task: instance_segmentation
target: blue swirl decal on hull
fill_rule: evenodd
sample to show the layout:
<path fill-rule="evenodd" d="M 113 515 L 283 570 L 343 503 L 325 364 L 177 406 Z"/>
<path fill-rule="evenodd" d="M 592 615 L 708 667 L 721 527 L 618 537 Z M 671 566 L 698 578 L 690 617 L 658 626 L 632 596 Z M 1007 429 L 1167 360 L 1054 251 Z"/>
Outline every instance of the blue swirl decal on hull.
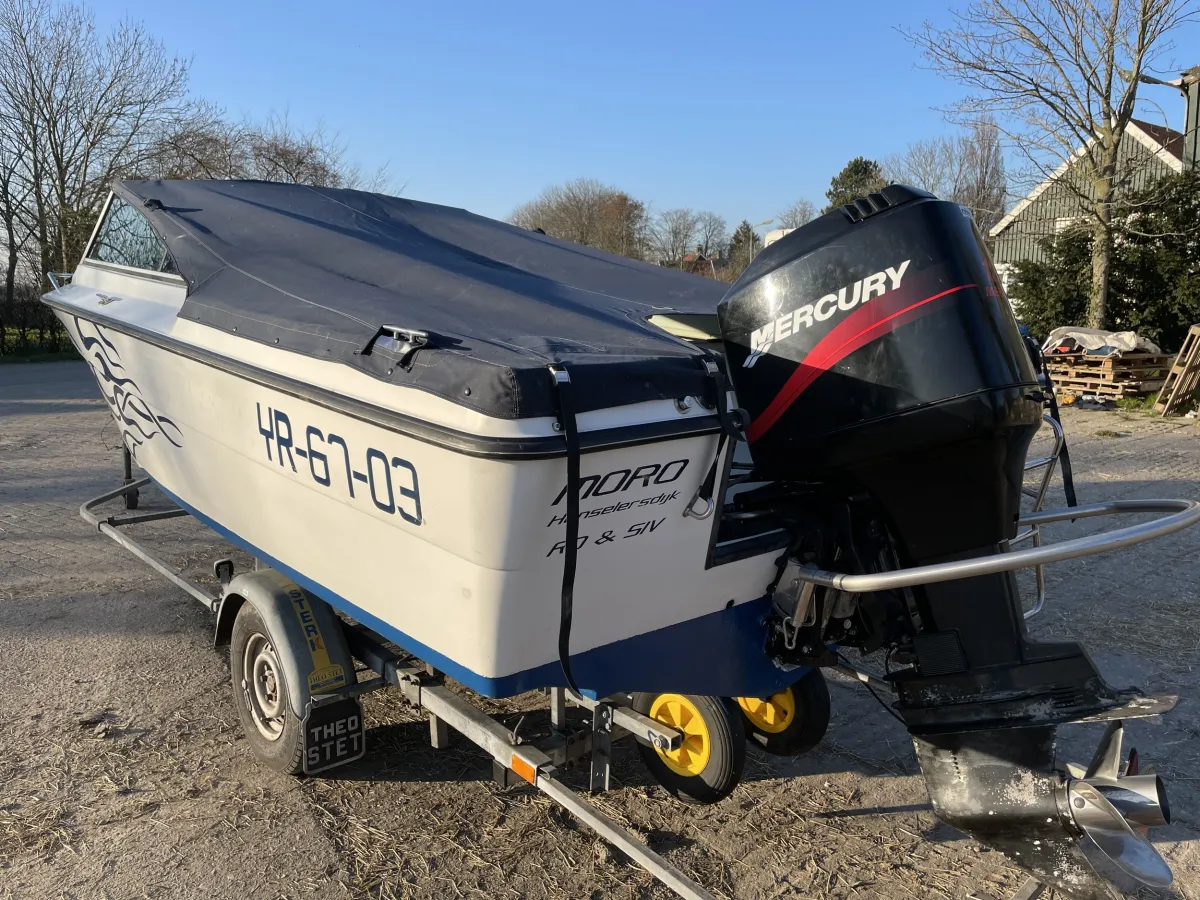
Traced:
<path fill-rule="evenodd" d="M 81 354 L 91 365 L 104 397 L 121 429 L 126 445 L 135 456 L 138 446 L 160 435 L 174 447 L 182 447 L 182 433 L 171 419 L 154 413 L 144 398 L 136 382 L 127 373 L 116 348 L 99 324 L 72 315 L 75 333 L 71 336 Z"/>

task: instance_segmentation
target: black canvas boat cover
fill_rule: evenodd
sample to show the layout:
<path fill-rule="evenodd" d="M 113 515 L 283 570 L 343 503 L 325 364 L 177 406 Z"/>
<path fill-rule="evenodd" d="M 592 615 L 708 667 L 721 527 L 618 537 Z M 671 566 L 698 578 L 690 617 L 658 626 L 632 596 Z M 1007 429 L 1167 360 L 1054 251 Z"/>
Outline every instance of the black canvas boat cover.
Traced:
<path fill-rule="evenodd" d="M 557 404 L 548 364 L 566 364 L 581 411 L 656 399 L 707 395 L 711 390 L 697 349 L 645 321 L 655 314 L 713 314 L 726 289 L 721 283 L 552 238 L 456 209 L 364 192 L 250 181 L 123 181 L 114 186 L 117 194 L 141 209 L 166 242 L 189 292 L 179 316 L 318 359 L 337 360 L 394 383 L 418 388 L 492 416 L 518 418 L 555 415 Z M 412 354 L 408 368 L 397 363 L 399 354 L 375 339 L 384 325 L 428 332 L 429 345 Z"/>

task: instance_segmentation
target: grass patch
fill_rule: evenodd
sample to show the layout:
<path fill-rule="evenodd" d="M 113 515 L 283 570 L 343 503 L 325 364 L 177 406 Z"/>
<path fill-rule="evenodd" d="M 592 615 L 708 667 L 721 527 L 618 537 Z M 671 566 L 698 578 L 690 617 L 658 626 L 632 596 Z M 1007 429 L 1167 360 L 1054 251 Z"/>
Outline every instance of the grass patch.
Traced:
<path fill-rule="evenodd" d="M 48 352 L 41 352 L 26 354 L 6 354 L 0 355 L 0 364 L 30 363 L 75 360 L 81 360 L 80 356 L 75 348 L 67 350 Z"/>
<path fill-rule="evenodd" d="M 1119 438 L 1129 436 L 1130 432 L 1120 432 L 1109 429 L 1100 429 L 1094 432 L 1092 436 L 1106 438 Z"/>
<path fill-rule="evenodd" d="M 1130 411 L 1153 411 L 1154 404 L 1158 401 L 1158 391 L 1154 393 L 1146 395 L 1134 397 L 1123 397 L 1117 400 L 1116 404 L 1119 409 Z"/>

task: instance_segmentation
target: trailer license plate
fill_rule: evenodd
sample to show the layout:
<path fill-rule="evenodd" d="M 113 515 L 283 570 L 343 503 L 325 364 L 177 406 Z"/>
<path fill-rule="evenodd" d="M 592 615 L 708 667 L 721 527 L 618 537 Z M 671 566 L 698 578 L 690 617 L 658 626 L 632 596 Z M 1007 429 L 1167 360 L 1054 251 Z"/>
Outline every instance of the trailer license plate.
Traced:
<path fill-rule="evenodd" d="M 304 772 L 310 774 L 329 769 L 361 758 L 365 752 L 365 730 L 360 701 L 356 698 L 349 698 L 317 707 L 310 707 L 304 722 Z"/>

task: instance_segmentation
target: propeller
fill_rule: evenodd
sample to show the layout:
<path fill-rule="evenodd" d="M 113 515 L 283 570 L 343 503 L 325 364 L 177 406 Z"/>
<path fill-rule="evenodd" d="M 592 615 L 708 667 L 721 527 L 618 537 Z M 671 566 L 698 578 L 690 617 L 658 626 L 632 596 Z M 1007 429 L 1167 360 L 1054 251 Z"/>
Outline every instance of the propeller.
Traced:
<path fill-rule="evenodd" d="M 1158 888 L 1168 887 L 1173 880 L 1170 868 L 1145 836 L 1133 830 L 1122 814 L 1099 790 L 1087 781 L 1075 780 L 1068 787 L 1068 796 L 1072 818 L 1103 854 L 1126 874 L 1143 884 Z"/>
<path fill-rule="evenodd" d="M 1088 767 L 1068 763 L 1065 768 L 1055 767 L 1054 727 L 1044 726 L 914 735 L 914 743 L 936 815 L 1006 855 L 1038 882 L 1073 900 L 1111 900 L 1119 889 L 1132 892 L 1139 884 L 1163 889 L 1172 883 L 1171 869 L 1145 836 L 1145 829 L 1170 822 L 1169 806 L 1161 778 L 1142 767 L 1135 751 L 1122 760 L 1123 724 L 1117 720 L 1108 725 Z"/>
<path fill-rule="evenodd" d="M 1141 774 L 1140 761 L 1136 749 L 1132 749 L 1126 762 L 1122 764 L 1123 722 L 1117 719 L 1108 725 L 1086 770 L 1079 777 L 1077 765 L 1068 765 L 1068 772 L 1075 776 L 1068 782 L 1067 795 L 1071 817 L 1098 849 L 1121 870 L 1142 884 L 1163 888 L 1169 886 L 1172 880 L 1170 868 L 1145 836 L 1149 828 L 1170 823 L 1170 809 L 1164 783 L 1152 770 Z"/>

